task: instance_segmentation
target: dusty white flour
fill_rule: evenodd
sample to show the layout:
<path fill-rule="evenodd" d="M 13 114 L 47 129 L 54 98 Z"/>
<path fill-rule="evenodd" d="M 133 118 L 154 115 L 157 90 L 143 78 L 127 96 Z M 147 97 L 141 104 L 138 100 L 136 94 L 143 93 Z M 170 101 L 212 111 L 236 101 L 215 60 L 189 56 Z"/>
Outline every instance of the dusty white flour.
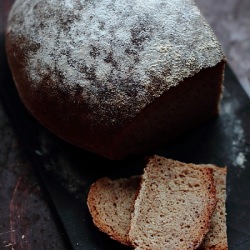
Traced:
<path fill-rule="evenodd" d="M 25 70 L 36 88 L 44 78 L 49 76 L 52 82 L 59 83 L 59 87 L 70 89 L 78 85 L 83 87 L 82 96 L 93 106 L 109 106 L 110 103 L 138 110 L 129 113 L 138 112 L 155 98 L 159 97 L 166 89 L 176 85 L 185 78 L 193 75 L 202 69 L 215 65 L 223 59 L 223 53 L 220 45 L 211 29 L 192 0 L 182 0 L 168 1 L 158 0 L 154 1 L 134 0 L 107 0 L 103 1 L 93 0 L 17 0 L 10 13 L 7 32 L 15 40 L 21 40 L 25 36 L 25 43 L 19 45 L 25 50 L 27 66 Z M 32 50 L 26 51 L 27 43 L 33 46 Z M 154 84 L 158 86 L 151 86 L 152 79 L 157 79 Z M 103 95 L 104 90 L 110 94 Z"/>
<path fill-rule="evenodd" d="M 230 145 L 230 152 L 228 152 L 228 156 L 231 160 L 232 165 L 237 168 L 239 169 L 238 174 L 239 176 L 246 167 L 247 159 L 246 160 L 246 155 L 249 151 L 248 147 L 246 147 L 245 131 L 244 130 L 242 123 L 242 121 L 236 116 L 235 111 L 236 111 L 238 106 L 239 106 L 238 100 L 231 99 L 230 101 L 226 102 L 223 106 L 222 115 L 226 115 L 227 117 L 223 119 L 225 122 L 224 126 L 227 131 L 233 139 L 232 141 L 232 145 Z M 230 93 L 225 93 L 228 94 Z"/>

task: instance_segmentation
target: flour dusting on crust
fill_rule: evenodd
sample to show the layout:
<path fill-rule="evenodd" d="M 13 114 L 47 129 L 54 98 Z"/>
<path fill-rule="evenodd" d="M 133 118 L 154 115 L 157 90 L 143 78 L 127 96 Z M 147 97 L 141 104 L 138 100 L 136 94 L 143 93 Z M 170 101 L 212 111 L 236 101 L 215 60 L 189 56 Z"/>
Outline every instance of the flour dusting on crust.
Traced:
<path fill-rule="evenodd" d="M 9 24 L 7 30 L 10 41 L 19 41 L 27 65 L 24 70 L 33 83 L 33 88 L 39 88 L 41 83 L 47 80 L 53 89 L 53 84 L 64 90 L 80 89 L 80 94 L 88 105 L 94 116 L 98 117 L 100 113 L 110 117 L 111 121 L 116 123 L 120 116 L 127 117 L 134 116 L 168 89 L 179 84 L 182 80 L 195 74 L 203 68 L 214 66 L 223 59 L 222 49 L 213 32 L 192 0 L 177 0 L 173 1 L 157 0 L 127 0 L 31 0 L 16 0 L 9 16 Z"/>

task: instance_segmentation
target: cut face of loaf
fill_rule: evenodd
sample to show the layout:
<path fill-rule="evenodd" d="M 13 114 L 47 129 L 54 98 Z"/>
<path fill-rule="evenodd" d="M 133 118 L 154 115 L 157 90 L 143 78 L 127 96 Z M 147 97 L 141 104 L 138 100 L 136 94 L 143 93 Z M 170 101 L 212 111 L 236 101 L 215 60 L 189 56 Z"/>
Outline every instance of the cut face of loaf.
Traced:
<path fill-rule="evenodd" d="M 138 0 L 72 1 L 53 0 L 49 1 L 39 0 L 16 0 L 10 12 L 6 34 L 6 50 L 11 71 L 19 94 L 24 104 L 37 120 L 56 135 L 73 144 L 102 156 L 112 159 L 122 159 L 128 155 L 147 151 L 159 146 L 196 127 L 218 113 L 218 107 L 221 96 L 225 59 L 221 46 L 212 30 L 192 0 L 177 0 L 167 1 L 163 0 L 147 1 Z"/>
<path fill-rule="evenodd" d="M 128 233 L 130 226 L 131 215 L 134 209 L 133 203 L 136 195 L 140 187 L 140 177 L 135 177 L 138 179 L 123 179 L 111 180 L 108 178 L 103 178 L 96 181 L 91 187 L 88 200 L 88 204 L 91 214 L 96 225 L 99 228 L 104 232 L 109 234 L 112 238 L 124 244 L 131 246 L 132 243 L 128 237 Z M 225 208 L 226 194 L 226 168 L 217 167 L 213 165 L 197 165 L 206 168 L 213 168 L 213 174 L 216 186 L 216 195 L 218 200 L 217 205 L 212 217 L 209 231 L 199 249 L 227 250 L 226 214 Z M 102 210 L 104 203 L 109 204 L 109 213 L 95 212 L 95 211 Z M 123 205 L 124 203 L 129 204 L 129 209 Z M 117 229 L 120 225 L 124 225 L 123 229 L 121 228 Z M 109 228 L 113 228 L 111 235 Z M 106 194 L 109 198 L 103 199 Z M 124 202 L 119 205 L 117 203 L 121 201 Z M 147 206 L 147 201 L 145 201 L 145 206 Z M 120 197 L 120 199 L 114 198 L 115 197 Z M 118 217 L 117 214 L 123 215 Z M 117 189 L 118 184 L 120 188 Z M 97 185 L 100 188 L 96 188 Z"/>

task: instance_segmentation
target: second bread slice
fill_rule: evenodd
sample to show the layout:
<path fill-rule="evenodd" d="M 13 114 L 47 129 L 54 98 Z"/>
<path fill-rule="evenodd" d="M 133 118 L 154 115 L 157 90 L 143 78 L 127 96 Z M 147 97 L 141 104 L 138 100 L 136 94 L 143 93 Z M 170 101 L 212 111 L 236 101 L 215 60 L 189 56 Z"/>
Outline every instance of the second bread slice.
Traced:
<path fill-rule="evenodd" d="M 109 235 L 113 239 L 118 241 L 123 244 L 127 245 L 131 245 L 130 239 L 128 238 L 129 226 L 130 228 L 131 215 L 134 205 L 134 201 L 136 197 L 136 190 L 138 189 L 140 181 L 140 177 L 134 176 L 130 178 L 123 178 L 115 180 L 105 177 L 99 179 L 91 185 L 88 195 L 87 204 L 95 225 L 103 232 Z"/>

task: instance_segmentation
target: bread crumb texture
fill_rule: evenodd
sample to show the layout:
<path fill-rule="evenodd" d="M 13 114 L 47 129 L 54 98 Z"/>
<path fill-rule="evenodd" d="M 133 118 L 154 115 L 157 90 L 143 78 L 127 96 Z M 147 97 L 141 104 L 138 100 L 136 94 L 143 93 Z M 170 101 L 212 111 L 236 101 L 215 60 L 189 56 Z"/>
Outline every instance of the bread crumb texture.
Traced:
<path fill-rule="evenodd" d="M 106 177 L 99 179 L 91 185 L 88 196 L 87 200 L 87 204 L 95 225 L 102 231 L 106 233 L 113 239 L 118 241 L 123 244 L 131 246 L 131 243 L 128 237 L 128 233 L 130 226 L 131 216 L 134 206 L 134 201 L 136 197 L 136 191 L 139 187 L 140 179 L 142 179 L 138 176 L 135 176 L 128 179 L 123 178 L 116 180 L 112 180 Z"/>
<path fill-rule="evenodd" d="M 151 250 L 160 250 L 164 249 L 173 250 L 193 249 L 204 250 L 228 250 L 226 218 L 226 183 L 227 167 L 220 167 L 210 164 L 189 164 L 155 155 L 150 157 L 145 168 L 142 176 L 133 176 L 129 178 L 122 178 L 111 180 L 110 178 L 104 177 L 97 180 L 91 185 L 87 201 L 90 213 L 96 226 L 102 231 L 107 234 L 113 239 L 119 242 L 136 249 Z"/>
<path fill-rule="evenodd" d="M 199 246 L 210 227 L 210 221 L 217 202 L 213 177 L 213 170 L 210 168 L 202 168 L 193 164 L 186 164 L 156 156 L 149 160 L 142 177 L 141 187 L 135 203 L 134 208 L 129 236 L 136 249 L 152 249 L 156 250 L 165 249 L 195 249 Z"/>
<path fill-rule="evenodd" d="M 134 117 L 147 105 L 169 88 L 175 86 L 185 78 L 192 76 L 204 68 L 214 66 L 223 59 L 222 49 L 213 32 L 192 0 L 176 0 L 172 1 L 158 0 L 114 0 L 97 1 L 93 0 L 16 0 L 10 12 L 7 33 L 10 48 L 18 44 L 20 50 L 18 55 L 12 55 L 21 58 L 25 61 L 24 73 L 33 83 L 32 88 L 39 88 L 42 83 L 47 82 L 58 87 L 63 91 L 77 92 L 88 105 L 93 117 L 101 117 L 93 120 L 101 123 L 103 119 L 110 118 L 113 123 L 119 122 L 119 117 L 129 118 Z M 113 115 L 118 111 L 119 115 Z"/>

